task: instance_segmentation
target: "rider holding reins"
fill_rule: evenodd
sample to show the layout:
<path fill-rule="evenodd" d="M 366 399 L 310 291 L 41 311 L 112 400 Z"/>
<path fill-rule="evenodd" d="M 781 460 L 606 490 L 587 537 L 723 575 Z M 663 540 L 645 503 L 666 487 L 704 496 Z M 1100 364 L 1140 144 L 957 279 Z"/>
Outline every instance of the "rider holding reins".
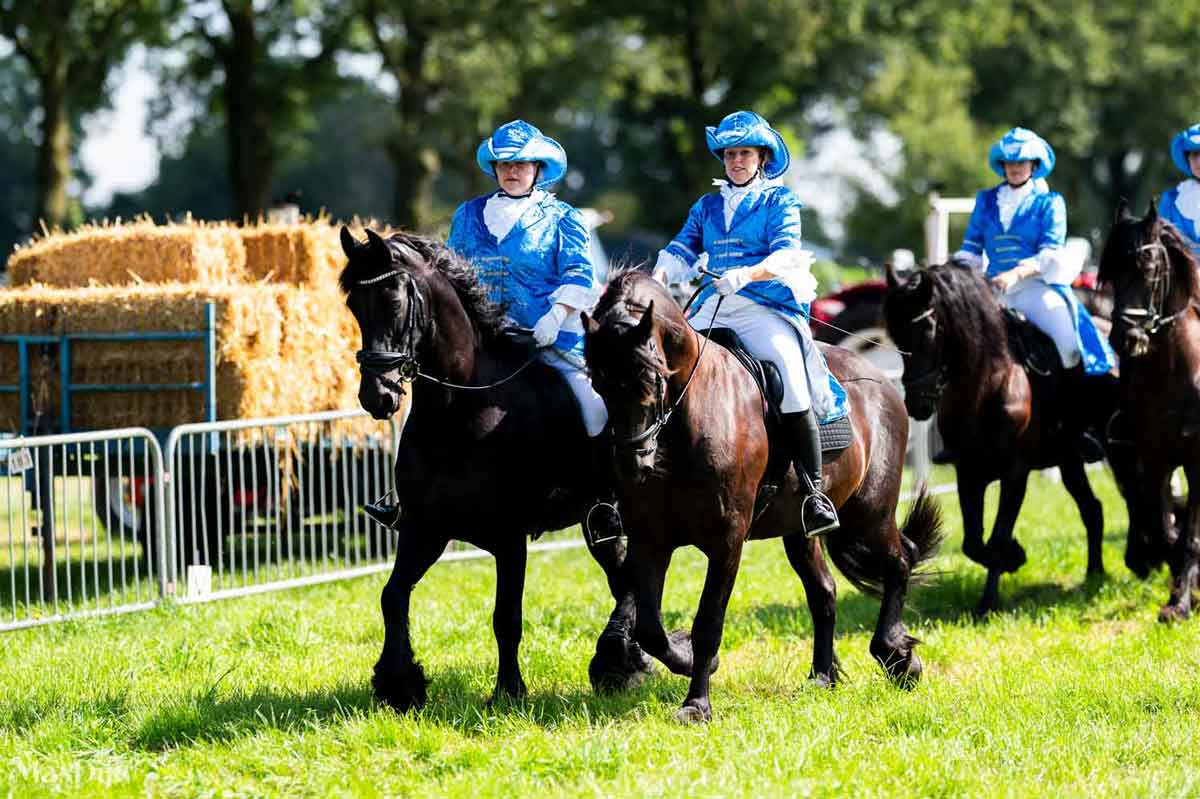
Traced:
<path fill-rule="evenodd" d="M 1182 131 L 1173 138 L 1170 149 L 1172 161 L 1187 178 L 1175 187 L 1164 192 L 1159 203 L 1159 213 L 1161 218 L 1169 222 L 1184 236 L 1191 247 L 1193 255 L 1200 259 L 1200 122 Z"/>
<path fill-rule="evenodd" d="M 1113 352 L 1084 307 L 1075 298 L 1069 286 L 1082 270 L 1082 262 L 1063 247 L 1066 233 L 1066 205 L 1061 195 L 1050 190 L 1045 179 L 1054 169 L 1055 155 L 1050 145 L 1034 132 L 1017 126 L 1004 135 L 989 151 L 989 165 L 1005 182 L 978 193 L 961 248 L 953 259 L 981 271 L 987 254 L 986 275 L 1006 306 L 1020 312 L 1053 341 L 1065 371 L 1067 393 L 1060 406 L 1068 410 L 1086 405 L 1087 376 L 1105 374 L 1115 366 Z M 1078 439 L 1085 459 L 1094 460 L 1104 457 L 1100 444 L 1079 426 L 1082 420 L 1067 413 L 1064 420 Z"/>
<path fill-rule="evenodd" d="M 692 207 L 682 229 L 659 255 L 654 274 L 662 283 L 677 282 L 695 274 L 700 253 L 708 253 L 708 271 L 718 276 L 702 289 L 688 317 L 700 328 L 731 328 L 754 357 L 775 362 L 783 377 L 784 393 L 781 408 L 798 475 L 808 495 L 803 505 L 803 527 L 809 537 L 834 530 L 840 525 L 834 505 L 822 491 L 822 462 L 818 423 L 844 415 L 845 396 L 814 344 L 808 322 L 808 305 L 816 296 L 816 281 L 811 272 L 812 254 L 801 248 L 800 201 L 779 179 L 789 167 L 789 154 L 783 138 L 758 114 L 742 110 L 726 116 L 717 127 L 706 128 L 708 148 L 723 163 L 727 180 L 715 180 L 718 191 L 703 196 Z"/>

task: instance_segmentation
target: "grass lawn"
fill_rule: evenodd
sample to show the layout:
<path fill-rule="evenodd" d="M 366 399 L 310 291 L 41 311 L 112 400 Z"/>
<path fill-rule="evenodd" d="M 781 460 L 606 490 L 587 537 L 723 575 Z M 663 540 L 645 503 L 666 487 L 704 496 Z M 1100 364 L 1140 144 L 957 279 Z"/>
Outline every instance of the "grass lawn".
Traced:
<path fill-rule="evenodd" d="M 1121 566 L 1125 519 L 1109 479 L 1095 475 L 1107 512 L 1107 581 L 1084 584 L 1084 532 L 1062 487 L 1035 478 L 1017 534 L 1028 550 L 1029 565 L 1002 585 L 1007 610 L 982 624 L 968 614 L 981 591 L 983 572 L 958 554 L 961 537 L 954 495 L 942 497 L 950 535 L 933 582 L 911 595 L 909 626 L 924 641 L 925 681 L 909 694 L 890 687 L 866 651 L 878 604 L 842 583 L 837 645 L 848 679 L 832 692 L 807 686 L 812 629 L 800 587 L 777 540 L 750 545 L 730 608 L 720 667 L 713 684 L 714 723 L 683 728 L 672 721 L 686 681 L 663 672 L 631 694 L 597 698 L 588 688 L 586 661 L 609 608 L 601 574 L 582 549 L 532 556 L 529 568 L 522 664 L 531 695 L 526 702 L 487 707 L 496 657 L 489 619 L 495 577 L 489 560 L 438 564 L 414 594 L 415 644 L 432 682 L 427 709 L 404 717 L 372 703 L 367 681 L 381 641 L 380 576 L 245 599 L 0 634 L 0 796 L 449 796 L 478 798 L 496 796 L 1195 796 L 1200 794 L 1200 621 L 1167 628 L 1153 621 L 1167 590 L 1165 573 L 1141 583 Z M 677 555 L 664 602 L 671 627 L 688 625 L 703 575 L 699 553 Z"/>

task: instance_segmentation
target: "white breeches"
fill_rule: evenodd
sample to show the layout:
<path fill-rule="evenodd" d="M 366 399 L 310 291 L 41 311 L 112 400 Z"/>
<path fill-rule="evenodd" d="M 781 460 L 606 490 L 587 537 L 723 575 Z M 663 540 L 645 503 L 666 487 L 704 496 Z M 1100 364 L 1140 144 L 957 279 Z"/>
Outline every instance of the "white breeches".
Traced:
<path fill-rule="evenodd" d="M 713 313 L 717 300 L 716 295 L 710 297 L 691 320 L 693 325 L 700 329 L 711 327 L 726 327 L 735 332 L 751 355 L 758 359 L 771 361 L 779 368 L 783 382 L 784 394 L 780 409 L 784 414 L 807 411 L 812 404 L 805 364 L 805 355 L 797 330 L 775 311 L 735 294 L 725 298 L 715 319 Z"/>
<path fill-rule="evenodd" d="M 1002 301 L 1009 307 L 1022 313 L 1032 324 L 1051 338 L 1057 348 L 1063 367 L 1070 369 L 1082 362 L 1077 342 L 1077 335 L 1072 310 L 1064 298 L 1048 285 L 1040 280 L 1027 278 L 1019 282 L 1012 290 L 1002 297 Z"/>
<path fill-rule="evenodd" d="M 573 355 L 567 355 L 554 348 L 549 348 L 542 351 L 539 357 L 542 362 L 547 364 L 563 375 L 579 406 L 588 437 L 596 437 L 604 430 L 608 419 L 607 410 L 603 400 L 593 388 L 581 357 L 576 364 Z"/>

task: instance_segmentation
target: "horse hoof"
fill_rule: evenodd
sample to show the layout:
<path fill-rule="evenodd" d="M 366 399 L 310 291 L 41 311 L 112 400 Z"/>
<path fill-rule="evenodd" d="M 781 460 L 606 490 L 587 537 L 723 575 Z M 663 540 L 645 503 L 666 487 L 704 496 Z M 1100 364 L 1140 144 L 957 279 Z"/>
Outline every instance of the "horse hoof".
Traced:
<path fill-rule="evenodd" d="M 612 693 L 632 690 L 640 685 L 656 671 L 651 660 L 637 644 L 631 641 L 622 652 L 622 656 L 614 659 L 611 655 L 602 658 L 599 652 L 593 658 L 589 665 L 589 676 L 593 690 L 597 693 Z"/>
<path fill-rule="evenodd" d="M 372 682 L 374 694 L 380 702 L 400 712 L 405 712 L 423 707 L 427 700 L 427 689 L 428 683 L 420 663 L 412 662 L 397 669 L 391 670 L 383 668 L 377 663 L 375 667 Z"/>
<path fill-rule="evenodd" d="M 490 707 L 501 702 L 507 702 L 518 701 L 524 698 L 528 695 L 528 690 L 526 685 L 520 677 L 515 678 L 517 679 L 503 683 L 498 681 L 492 695 L 486 704 Z"/>
<path fill-rule="evenodd" d="M 711 721 L 711 710 L 704 709 L 690 705 L 684 705 L 675 715 L 675 719 L 678 723 L 688 725 L 706 723 Z"/>
<path fill-rule="evenodd" d="M 917 654 L 911 654 L 905 668 L 895 670 L 889 673 L 893 683 L 899 688 L 909 690 L 916 688 L 920 681 L 923 673 L 923 663 Z"/>
<path fill-rule="evenodd" d="M 832 676 L 824 674 L 813 674 L 808 679 L 807 684 L 814 688 L 822 690 L 830 690 L 834 688 L 835 684 L 835 680 Z"/>
<path fill-rule="evenodd" d="M 1188 618 L 1190 614 L 1189 610 L 1175 605 L 1168 604 L 1163 606 L 1159 611 L 1158 618 L 1159 622 L 1170 624 L 1184 621 Z"/>

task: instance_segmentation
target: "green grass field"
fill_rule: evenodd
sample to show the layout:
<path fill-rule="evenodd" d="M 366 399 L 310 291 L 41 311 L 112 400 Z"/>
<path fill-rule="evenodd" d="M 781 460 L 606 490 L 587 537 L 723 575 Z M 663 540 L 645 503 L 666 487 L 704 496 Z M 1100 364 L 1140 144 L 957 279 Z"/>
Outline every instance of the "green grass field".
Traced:
<path fill-rule="evenodd" d="M 1062 487 L 1036 478 L 1018 531 L 1030 563 L 1003 584 L 1006 611 L 980 624 L 967 611 L 976 601 L 984 574 L 960 556 L 958 515 L 953 495 L 943 498 L 950 535 L 932 583 L 912 594 L 908 625 L 924 641 L 925 681 L 909 694 L 889 686 L 866 650 L 878 604 L 842 583 L 837 644 L 848 679 L 832 692 L 807 686 L 812 629 L 800 586 L 776 540 L 750 545 L 731 604 L 719 672 L 713 680 L 714 723 L 684 728 L 672 720 L 686 681 L 663 672 L 632 693 L 598 698 L 588 688 L 586 664 L 609 607 L 600 572 L 581 549 L 533 556 L 529 568 L 522 662 L 531 697 L 525 702 L 488 707 L 496 655 L 489 622 L 494 579 L 490 560 L 438 564 L 414 594 L 415 643 L 432 682 L 427 709 L 405 717 L 373 704 L 367 681 L 380 644 L 379 577 L 199 606 L 174 606 L 134 615 L 0 634 L 0 796 L 451 796 L 458 797 L 565 796 L 1195 796 L 1200 794 L 1200 621 L 1168 628 L 1153 621 L 1167 590 L 1164 573 L 1141 583 L 1120 565 L 1125 521 L 1109 480 L 1096 476 L 1109 517 L 1106 534 L 1107 581 L 1084 584 L 1084 534 Z M 702 578 L 702 557 L 685 550 L 676 557 L 665 605 L 671 627 L 688 625 Z"/>

